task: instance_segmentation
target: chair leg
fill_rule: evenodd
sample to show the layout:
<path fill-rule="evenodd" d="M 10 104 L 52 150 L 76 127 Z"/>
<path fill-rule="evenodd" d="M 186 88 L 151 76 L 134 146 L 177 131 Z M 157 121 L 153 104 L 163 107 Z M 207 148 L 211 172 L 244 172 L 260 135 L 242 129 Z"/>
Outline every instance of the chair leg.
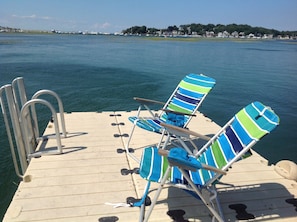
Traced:
<path fill-rule="evenodd" d="M 201 200 L 209 210 L 215 218 L 216 219 L 220 222 L 224 222 L 224 220 L 221 216 L 220 213 L 222 212 L 218 213 L 215 209 L 215 208 L 211 201 L 211 199 L 207 200 L 205 198 L 202 194 L 198 188 L 193 182 L 189 176 L 185 171 L 184 169 L 180 168 L 179 168 L 181 171 L 183 175 L 186 179 L 190 185 L 191 187 L 200 198 Z"/>
<path fill-rule="evenodd" d="M 148 221 L 150 216 L 157 201 L 160 195 L 164 185 L 166 182 L 168 178 L 169 174 L 171 170 L 171 167 L 168 167 L 165 173 L 157 190 L 153 200 L 152 201 L 151 205 L 148 211 L 145 215 L 145 217 L 143 221 L 143 222 L 147 222 Z"/>
<path fill-rule="evenodd" d="M 126 152 L 128 155 L 130 157 L 135 161 L 138 163 L 140 163 L 140 161 L 136 156 L 131 153 L 130 154 L 129 147 L 130 143 L 135 129 L 136 125 L 134 122 L 133 125 L 131 132 L 130 132 L 128 141 L 125 147 Z"/>
<path fill-rule="evenodd" d="M 175 145 L 173 146 L 178 147 L 183 144 L 179 141 L 182 141 L 182 139 L 178 138 L 176 138 L 179 143 L 177 143 L 173 140 L 175 139 L 170 136 L 172 135 L 165 130 L 167 129 L 163 129 L 162 135 L 160 140 L 157 146 L 157 148 L 164 149 L 166 148 L 168 144 Z M 165 141 L 164 138 L 164 137 L 166 137 Z"/>
<path fill-rule="evenodd" d="M 165 142 L 164 143 L 163 140 L 165 136 L 166 130 L 164 129 L 163 128 L 161 138 L 157 146 L 158 149 L 162 147 L 165 147 L 167 143 L 166 142 L 168 139 L 167 137 Z M 163 143 L 163 146 L 162 144 Z"/>
<path fill-rule="evenodd" d="M 146 204 L 146 200 L 148 196 L 148 194 L 150 187 L 151 182 L 149 181 L 148 181 L 146 186 L 142 197 L 140 201 L 136 203 L 134 203 L 134 206 L 139 206 L 140 204 L 140 211 L 139 222 L 142 222 L 144 219 L 145 208 Z"/>
<path fill-rule="evenodd" d="M 215 186 L 213 186 L 213 190 L 215 191 L 214 198 L 216 202 L 216 205 L 220 215 L 223 220 L 224 222 L 225 220 L 222 209 L 220 203 L 219 199 L 217 195 L 217 192 Z"/>
<path fill-rule="evenodd" d="M 145 205 L 146 204 L 142 204 L 140 208 L 140 211 L 139 222 L 142 222 L 144 219 Z"/>
<path fill-rule="evenodd" d="M 129 147 L 134 131 L 136 126 L 137 120 L 133 122 L 133 126 L 131 131 L 129 135 L 129 139 L 125 147 L 126 152 L 128 155 L 130 157 L 138 163 L 140 163 L 140 161 L 136 156 L 129 152 Z M 137 111 L 137 119 L 138 119 L 140 115 L 141 109 L 142 106 L 140 104 Z"/>
<path fill-rule="evenodd" d="M 168 143 L 171 141 L 170 134 L 167 133 L 166 135 L 166 131 L 164 128 L 162 132 L 161 138 L 157 146 L 158 150 L 159 148 L 161 149 L 165 149 L 166 146 L 167 148 Z M 166 138 L 164 141 L 164 137 Z"/>

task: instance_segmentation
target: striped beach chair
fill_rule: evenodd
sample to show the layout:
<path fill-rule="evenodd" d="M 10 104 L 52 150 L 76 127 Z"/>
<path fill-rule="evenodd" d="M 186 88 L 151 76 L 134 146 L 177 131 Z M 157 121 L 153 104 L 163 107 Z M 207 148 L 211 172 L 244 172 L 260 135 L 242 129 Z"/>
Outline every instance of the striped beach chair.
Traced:
<path fill-rule="evenodd" d="M 264 136 L 272 131 L 279 123 L 279 117 L 268 107 L 259 102 L 253 102 L 241 110 L 214 136 L 203 146 L 195 156 L 189 155 L 187 151 L 181 147 L 176 147 L 169 150 L 150 147 L 144 149 L 140 166 L 140 176 L 148 181 L 142 200 L 134 204 L 141 205 L 141 213 L 140 218 L 143 218 L 144 202 L 149 191 L 150 182 L 156 182 L 160 183 L 159 187 L 149 209 L 145 215 L 144 221 L 148 221 L 160 194 L 164 184 L 168 182 L 172 185 L 178 184 L 178 188 L 183 188 L 192 192 L 201 199 L 201 200 L 210 211 L 214 220 L 220 221 L 224 221 L 223 214 L 217 196 L 215 184 L 227 171 L 231 167 L 233 163 L 243 158 L 248 151 Z M 179 137 L 176 127 L 172 131 L 170 125 L 162 124 L 170 134 L 174 132 L 175 136 Z M 202 195 L 203 190 L 207 191 Z M 182 134 L 186 131 L 183 129 Z"/>
<path fill-rule="evenodd" d="M 176 126 L 185 128 L 193 117 L 207 95 L 211 90 L 215 86 L 216 82 L 213 78 L 200 74 L 188 74 L 183 78 L 165 104 L 159 101 L 151 100 L 135 97 L 134 99 L 140 103 L 137 114 L 136 116 L 131 117 L 127 118 L 133 123 L 129 139 L 125 147 L 126 151 L 129 155 L 131 157 L 138 162 L 140 161 L 130 152 L 129 146 L 136 126 L 137 126 L 145 130 L 161 134 L 164 133 L 163 128 L 160 124 L 163 123 L 171 124 Z M 149 106 L 155 104 L 163 105 L 163 107 L 160 111 L 160 113 L 153 113 Z M 143 107 L 150 112 L 150 117 L 145 117 L 141 116 L 141 112 Z"/>

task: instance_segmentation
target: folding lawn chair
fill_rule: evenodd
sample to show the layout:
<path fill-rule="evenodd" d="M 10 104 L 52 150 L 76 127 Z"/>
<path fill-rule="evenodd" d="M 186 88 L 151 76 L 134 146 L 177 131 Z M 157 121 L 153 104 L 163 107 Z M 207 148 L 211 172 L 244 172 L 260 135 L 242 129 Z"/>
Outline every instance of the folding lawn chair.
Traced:
<path fill-rule="evenodd" d="M 215 81 L 214 79 L 201 74 L 187 74 L 181 81 L 171 95 L 166 103 L 162 102 L 135 97 L 134 99 L 140 103 L 137 114 L 137 116 L 129 117 L 129 119 L 133 124 L 129 139 L 125 147 L 126 151 L 135 161 L 140 162 L 134 155 L 129 152 L 129 146 L 136 126 L 151 132 L 160 133 L 164 133 L 163 128 L 160 124 L 162 123 L 166 123 L 185 128 L 193 117 L 207 95 L 215 85 Z M 163 105 L 163 107 L 160 111 L 160 113 L 153 113 L 153 112 L 148 105 L 156 104 Z M 143 106 L 152 115 L 149 117 L 142 117 L 140 114 Z"/>
<path fill-rule="evenodd" d="M 268 107 L 259 102 L 253 102 L 240 111 L 211 139 L 201 148 L 195 156 L 189 155 L 185 149 L 176 147 L 169 150 L 159 149 L 155 146 L 144 149 L 140 166 L 140 176 L 148 181 L 142 200 L 130 205 L 141 206 L 141 213 L 139 221 L 148 221 L 160 194 L 164 184 L 167 182 L 180 188 L 188 190 L 192 193 L 199 197 L 212 214 L 213 220 L 224 221 L 222 211 L 217 197 L 217 193 L 215 185 L 218 181 L 227 171 L 231 167 L 233 163 L 244 157 L 251 148 L 265 135 L 274 129 L 279 123 L 279 117 Z M 144 219 L 144 205 L 150 186 L 150 182 L 156 182 L 160 183 L 159 187 L 149 209 L 146 213 Z M 170 135 L 174 133 L 176 137 L 179 137 L 177 127 L 173 127 L 167 124 L 162 124 Z M 181 135 L 184 135 L 186 130 L 182 129 Z"/>

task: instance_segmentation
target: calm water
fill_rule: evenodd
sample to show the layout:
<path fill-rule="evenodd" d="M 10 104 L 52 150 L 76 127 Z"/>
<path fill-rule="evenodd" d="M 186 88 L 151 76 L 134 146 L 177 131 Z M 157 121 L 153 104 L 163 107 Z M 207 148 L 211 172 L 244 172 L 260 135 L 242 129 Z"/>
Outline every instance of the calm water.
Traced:
<path fill-rule="evenodd" d="M 137 104 L 132 100 L 133 96 L 166 100 L 180 79 L 188 73 L 203 73 L 217 79 L 217 85 L 207 98 L 200 110 L 221 125 L 231 118 L 239 109 L 251 102 L 257 100 L 272 107 L 280 117 L 282 123 L 274 132 L 256 145 L 255 149 L 273 164 L 282 159 L 289 159 L 297 162 L 297 155 L 295 142 L 297 127 L 297 41 L 221 40 L 178 41 L 174 40 L 157 40 L 135 37 L 48 35 L 0 34 L 0 86 L 11 82 L 14 78 L 20 76 L 24 77 L 29 99 L 38 89 L 51 89 L 58 93 L 63 100 L 65 112 L 78 111 L 105 111 L 132 110 L 137 108 Z M 2 218 L 19 182 L 14 172 L 2 115 L 0 115 L 0 218 Z M 37 115 L 42 119 L 41 127 L 45 126 L 50 117 L 46 110 Z"/>

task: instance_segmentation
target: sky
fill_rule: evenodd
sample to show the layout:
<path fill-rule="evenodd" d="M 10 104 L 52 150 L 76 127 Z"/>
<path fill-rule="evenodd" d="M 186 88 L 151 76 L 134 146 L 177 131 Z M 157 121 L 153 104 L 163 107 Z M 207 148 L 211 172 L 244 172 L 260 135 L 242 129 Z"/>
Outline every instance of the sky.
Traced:
<path fill-rule="evenodd" d="M 109 33 L 121 32 L 123 30 L 135 26 L 146 26 L 149 28 L 164 28 L 175 25 L 177 26 L 194 23 L 209 24 L 244 24 L 283 31 L 297 31 L 297 0 L 0 0 L 0 26 L 18 28 L 30 30 L 45 30 L 76 31 L 83 31 Z"/>

